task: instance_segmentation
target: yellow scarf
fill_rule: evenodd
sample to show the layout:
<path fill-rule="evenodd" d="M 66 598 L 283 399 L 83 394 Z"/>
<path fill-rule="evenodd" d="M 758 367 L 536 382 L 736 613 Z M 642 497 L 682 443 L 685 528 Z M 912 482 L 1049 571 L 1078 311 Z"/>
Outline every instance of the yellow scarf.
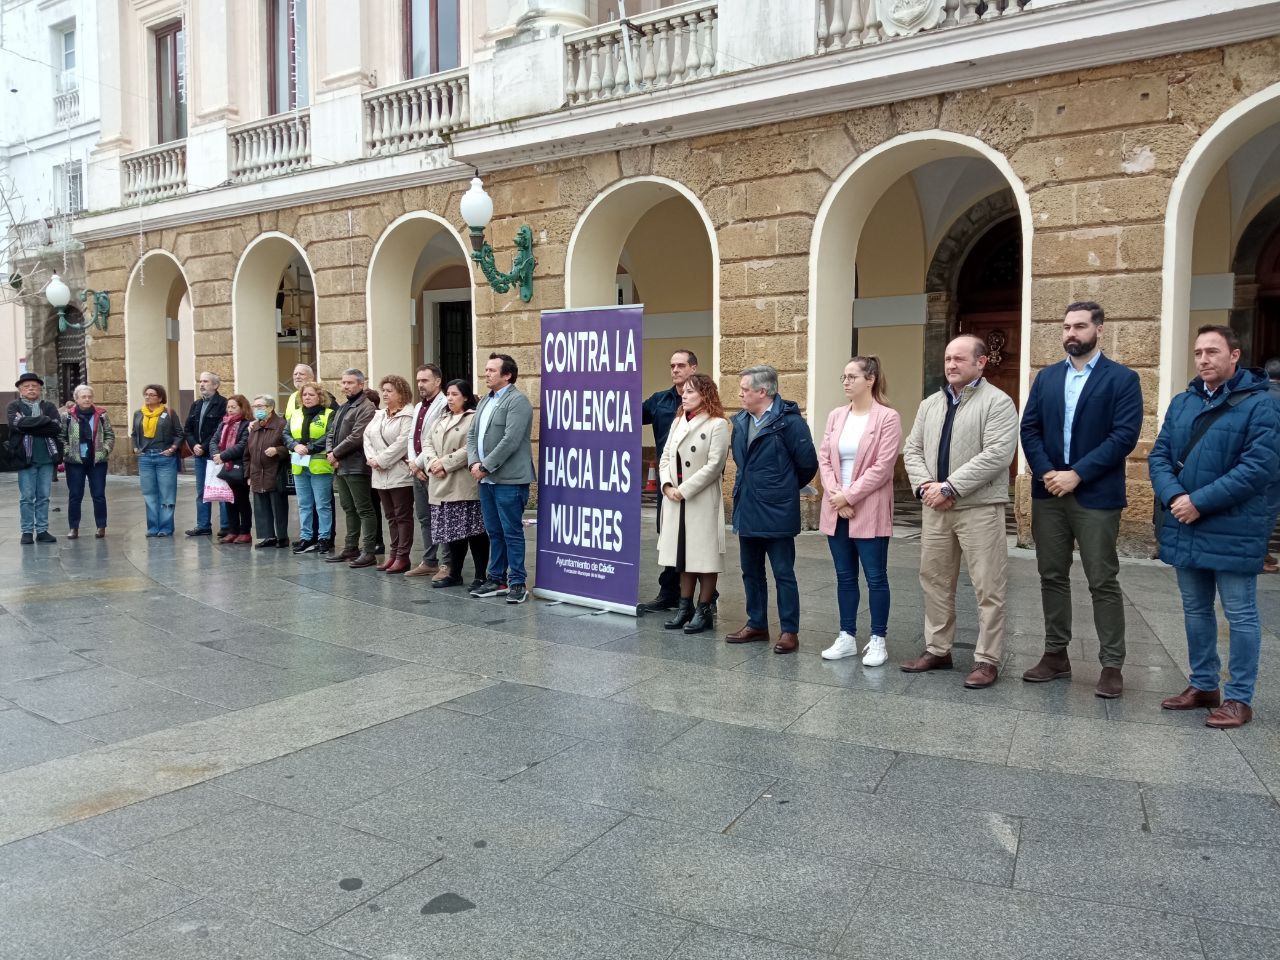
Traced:
<path fill-rule="evenodd" d="M 161 414 L 165 412 L 166 407 L 162 405 L 153 410 L 149 410 L 144 405 L 141 409 L 142 419 L 142 430 L 144 438 L 149 439 L 155 439 L 157 427 Z"/>

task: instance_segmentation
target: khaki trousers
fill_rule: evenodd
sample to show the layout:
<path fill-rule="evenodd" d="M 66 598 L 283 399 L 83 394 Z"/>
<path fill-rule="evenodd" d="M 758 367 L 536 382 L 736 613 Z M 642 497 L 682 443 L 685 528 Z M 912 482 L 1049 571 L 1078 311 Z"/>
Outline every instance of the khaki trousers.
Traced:
<path fill-rule="evenodd" d="M 955 595 L 962 554 L 975 591 L 979 618 L 979 634 L 974 660 L 1000 665 L 1005 633 L 1005 603 L 1007 588 L 1007 546 L 1004 503 L 955 509 L 941 513 L 925 507 L 923 511 L 921 541 L 920 578 L 925 607 L 924 636 L 927 651 L 939 656 L 947 655 L 953 646 L 955 630 Z"/>

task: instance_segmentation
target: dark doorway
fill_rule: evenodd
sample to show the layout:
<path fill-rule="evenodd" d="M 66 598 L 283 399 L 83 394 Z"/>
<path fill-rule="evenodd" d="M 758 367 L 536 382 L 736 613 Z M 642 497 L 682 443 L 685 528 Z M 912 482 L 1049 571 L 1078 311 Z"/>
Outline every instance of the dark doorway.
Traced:
<path fill-rule="evenodd" d="M 990 352 L 985 375 L 990 382 L 1004 391 L 1017 403 L 1019 398 L 1022 264 L 1022 238 L 1019 218 L 1014 217 L 996 224 L 976 243 L 963 262 L 957 288 L 958 314 L 958 333 L 975 335 L 987 342 Z"/>
<path fill-rule="evenodd" d="M 1257 311 L 1254 318 L 1251 356 L 1247 362 L 1252 366 L 1261 367 L 1270 359 L 1280 357 L 1280 225 L 1278 225 L 1264 245 L 1256 268 L 1257 296 Z"/>
<path fill-rule="evenodd" d="M 471 307 L 470 301 L 452 301 L 438 303 L 440 348 L 439 361 L 446 382 L 453 379 L 462 379 L 474 385 Z"/>

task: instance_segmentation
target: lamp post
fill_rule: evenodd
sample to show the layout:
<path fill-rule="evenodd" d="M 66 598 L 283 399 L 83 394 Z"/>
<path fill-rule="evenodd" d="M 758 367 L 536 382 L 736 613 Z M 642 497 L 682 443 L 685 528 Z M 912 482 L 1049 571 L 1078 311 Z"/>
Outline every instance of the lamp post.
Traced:
<path fill-rule="evenodd" d="M 110 312 L 109 294 L 105 291 L 94 291 L 86 288 L 80 295 L 81 304 L 87 305 L 89 294 L 93 295 L 94 306 L 92 318 L 78 323 L 67 321 L 66 309 L 72 299 L 72 292 L 56 272 L 51 277 L 44 291 L 47 301 L 58 312 L 59 334 L 71 330 L 83 330 L 90 326 L 99 326 L 103 331 L 107 329 Z"/>
<path fill-rule="evenodd" d="M 498 293 L 507 293 L 513 284 L 518 285 L 519 295 L 524 302 L 529 302 L 533 294 L 533 273 L 537 260 L 532 254 L 533 235 L 529 225 L 522 225 L 514 239 L 516 250 L 510 271 L 505 273 L 497 269 L 492 248 L 484 238 L 484 232 L 493 216 L 493 201 L 484 189 L 481 178 L 477 176 L 471 180 L 470 188 L 461 200 L 460 207 L 463 218 L 469 227 L 473 251 L 472 257 L 480 266 L 491 287 Z"/>

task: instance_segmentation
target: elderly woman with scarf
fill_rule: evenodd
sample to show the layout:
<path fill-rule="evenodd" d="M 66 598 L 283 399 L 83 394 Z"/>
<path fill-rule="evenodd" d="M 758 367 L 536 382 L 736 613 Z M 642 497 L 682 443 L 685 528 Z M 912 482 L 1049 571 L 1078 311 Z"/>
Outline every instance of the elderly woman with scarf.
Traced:
<path fill-rule="evenodd" d="M 78 539 L 84 488 L 87 479 L 93 506 L 97 538 L 105 537 L 107 522 L 106 481 L 109 457 L 115 441 L 114 432 L 105 408 L 94 404 L 94 391 L 89 385 L 81 384 L 74 389 L 74 401 L 67 413 L 64 427 L 66 476 L 68 489 L 68 539 Z"/>
<path fill-rule="evenodd" d="M 267 395 L 259 395 L 252 400 L 253 420 L 250 425 L 247 446 L 247 478 L 253 497 L 259 537 L 254 549 L 288 547 L 288 501 L 285 486 L 285 472 L 288 468 L 288 449 L 286 445 L 284 420 L 275 412 L 275 399 Z"/>
<path fill-rule="evenodd" d="M 249 423 L 246 417 L 250 410 L 250 403 L 243 395 L 235 394 L 228 398 L 226 412 L 211 442 L 209 451 L 213 461 L 219 468 L 218 476 L 226 482 L 232 491 L 234 499 L 229 509 L 230 525 L 219 538 L 220 543 L 248 544 L 252 542 L 252 511 L 246 464 Z"/>

